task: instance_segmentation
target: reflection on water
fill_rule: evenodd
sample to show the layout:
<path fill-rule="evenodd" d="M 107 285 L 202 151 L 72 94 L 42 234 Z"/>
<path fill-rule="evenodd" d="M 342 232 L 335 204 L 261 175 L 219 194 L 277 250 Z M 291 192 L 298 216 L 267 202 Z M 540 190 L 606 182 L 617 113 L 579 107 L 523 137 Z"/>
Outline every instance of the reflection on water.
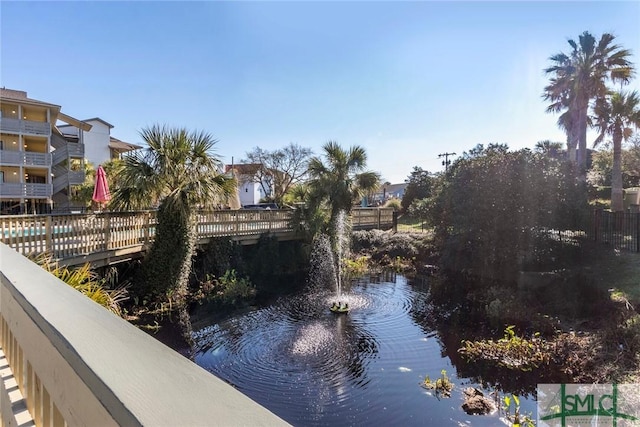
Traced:
<path fill-rule="evenodd" d="M 352 308 L 348 315 L 331 313 L 328 308 L 335 299 L 334 290 L 311 289 L 302 294 L 281 299 L 271 305 L 202 329 L 194 334 L 196 362 L 294 425 L 327 425 L 334 422 L 343 425 L 495 425 L 500 421 L 495 417 L 468 416 L 460 409 L 463 387 L 478 385 L 464 378 L 458 378 L 436 331 L 429 330 L 419 318 L 429 315 L 428 284 L 410 285 L 403 276 L 392 276 L 358 280 L 340 298 Z M 436 378 L 444 368 L 456 385 L 451 399 L 438 400 L 418 385 L 426 375 Z M 533 411 L 534 401 L 523 401 L 523 411 Z"/>

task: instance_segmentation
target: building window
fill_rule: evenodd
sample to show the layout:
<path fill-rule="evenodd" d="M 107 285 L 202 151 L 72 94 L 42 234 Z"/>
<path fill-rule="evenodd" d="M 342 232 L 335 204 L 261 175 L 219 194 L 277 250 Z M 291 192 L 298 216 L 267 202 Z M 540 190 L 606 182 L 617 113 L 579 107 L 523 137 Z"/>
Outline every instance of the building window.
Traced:
<path fill-rule="evenodd" d="M 0 171 L 0 183 L 4 183 L 4 171 Z"/>

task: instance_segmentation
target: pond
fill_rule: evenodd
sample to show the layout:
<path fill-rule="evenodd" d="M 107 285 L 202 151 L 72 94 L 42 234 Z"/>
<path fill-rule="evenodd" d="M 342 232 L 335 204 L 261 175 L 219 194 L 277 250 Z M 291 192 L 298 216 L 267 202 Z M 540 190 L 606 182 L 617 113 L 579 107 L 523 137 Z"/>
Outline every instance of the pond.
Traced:
<path fill-rule="evenodd" d="M 463 388 L 481 386 L 468 378 L 458 377 L 457 370 L 443 347 L 442 331 L 433 330 L 422 319 L 429 313 L 428 280 L 416 280 L 414 284 L 402 275 L 389 274 L 379 277 L 355 280 L 342 298 L 351 308 L 350 314 L 333 314 L 328 309 L 335 299 L 335 292 L 328 289 L 306 289 L 299 294 L 282 298 L 269 305 L 203 328 L 193 334 L 196 342 L 194 355 L 196 363 L 223 379 L 291 424 L 298 426 L 353 425 L 372 425 L 435 426 L 454 425 L 489 426 L 502 425 L 498 414 L 483 416 L 468 415 L 461 409 Z M 433 381 L 440 376 L 443 369 L 455 385 L 450 398 L 441 398 L 420 385 L 428 374 Z M 521 412 L 535 414 L 535 399 L 521 397 Z"/>

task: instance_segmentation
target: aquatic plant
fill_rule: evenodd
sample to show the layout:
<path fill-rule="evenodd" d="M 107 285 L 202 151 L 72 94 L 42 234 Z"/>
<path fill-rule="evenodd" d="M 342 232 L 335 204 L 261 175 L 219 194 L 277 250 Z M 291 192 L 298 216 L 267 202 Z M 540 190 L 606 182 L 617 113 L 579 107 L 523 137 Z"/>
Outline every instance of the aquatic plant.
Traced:
<path fill-rule="evenodd" d="M 462 342 L 463 347 L 457 350 L 470 361 L 476 361 L 481 360 L 509 369 L 527 371 L 537 368 L 544 364 L 548 364 L 551 358 L 551 350 L 546 342 L 541 338 L 539 333 L 535 333 L 531 339 L 526 339 L 515 334 L 515 325 L 510 325 L 505 330 L 504 337 L 496 341 L 492 340 L 469 341 L 464 339 Z"/>
<path fill-rule="evenodd" d="M 503 400 L 505 413 L 507 420 L 511 421 L 513 427 L 535 427 L 535 424 L 530 415 L 524 415 L 520 414 L 520 401 L 518 395 L 510 395 L 512 396 L 504 395 Z M 514 413 L 515 414 L 511 415 L 511 405 L 512 401 L 514 408 Z"/>
<path fill-rule="evenodd" d="M 356 276 L 361 275 L 367 272 L 368 268 L 368 258 L 364 256 L 359 256 L 361 257 L 345 259 L 343 261 L 343 274 L 346 278 L 350 278 Z"/>
<path fill-rule="evenodd" d="M 435 390 L 437 396 L 450 397 L 453 389 L 454 385 L 450 380 L 445 369 L 441 370 L 441 376 L 435 382 L 431 380 L 428 374 L 425 379 L 421 385 L 425 388 Z"/>

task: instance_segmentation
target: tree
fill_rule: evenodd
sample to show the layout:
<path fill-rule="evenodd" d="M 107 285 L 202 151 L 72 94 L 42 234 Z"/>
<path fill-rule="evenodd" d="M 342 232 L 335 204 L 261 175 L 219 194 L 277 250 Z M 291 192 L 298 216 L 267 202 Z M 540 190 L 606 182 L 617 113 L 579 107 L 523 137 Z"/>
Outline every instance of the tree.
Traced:
<path fill-rule="evenodd" d="M 575 161 L 574 155 L 576 144 L 578 148 L 578 172 L 583 181 L 586 174 L 586 133 L 589 121 L 588 113 L 592 100 L 602 99 L 608 90 L 606 85 L 607 81 L 627 83 L 633 74 L 633 64 L 629 61 L 630 51 L 612 43 L 616 37 L 608 33 L 604 33 L 598 42 L 590 33 L 586 31 L 579 36 L 578 41 L 568 40 L 572 50 L 570 54 L 560 53 L 549 57 L 553 65 L 545 69 L 545 73 L 551 75 L 550 83 L 544 88 L 543 98 L 551 102 L 546 112 L 564 112 L 559 118 L 559 125 L 567 131 L 567 144 L 571 160 Z"/>
<path fill-rule="evenodd" d="M 593 146 L 603 141 L 606 136 L 612 136 L 613 152 L 611 207 L 612 211 L 623 211 L 622 155 L 622 142 L 628 140 L 633 134 L 633 127 L 640 128 L 640 99 L 637 92 L 634 91 L 630 93 L 615 92 L 597 102 L 595 106 L 594 111 L 600 133 Z"/>
<path fill-rule="evenodd" d="M 564 157 L 564 155 L 562 147 L 562 143 L 558 142 L 553 142 L 549 140 L 543 140 L 545 141 L 540 141 L 536 143 L 535 147 L 535 151 L 544 154 L 553 158 L 559 159 Z"/>
<path fill-rule="evenodd" d="M 312 153 L 311 149 L 302 147 L 293 143 L 291 143 L 284 148 L 272 151 L 264 150 L 256 146 L 252 151 L 247 153 L 247 159 L 242 162 L 254 166 L 250 169 L 252 182 L 261 184 L 264 194 L 268 194 L 273 190 L 272 200 L 276 203 L 282 204 L 284 195 L 288 192 L 291 187 L 303 181 L 307 174 L 307 169 L 309 159 Z M 272 188 L 264 188 L 268 186 Z"/>
<path fill-rule="evenodd" d="M 335 141 L 330 141 L 323 146 L 324 158 L 316 157 L 311 158 L 309 162 L 309 169 L 310 207 L 320 207 L 323 203 L 329 206 L 331 213 L 331 220 L 335 219 L 340 211 L 350 212 L 354 203 L 361 199 L 364 194 L 378 187 L 380 179 L 378 172 L 366 171 L 366 164 L 367 156 L 364 148 L 356 145 L 345 151 Z"/>
<path fill-rule="evenodd" d="M 177 302 L 182 304 L 186 295 L 196 237 L 196 213 L 199 208 L 212 206 L 227 199 L 235 189 L 236 183 L 220 173 L 221 161 L 211 153 L 216 141 L 209 133 L 195 131 L 191 133 L 185 129 L 155 125 L 141 130 L 140 135 L 148 146 L 125 157 L 123 166 L 118 175 L 120 186 L 114 193 L 112 203 L 114 207 L 128 210 L 152 207 L 158 205 L 156 230 L 153 244 L 143 264 L 137 291 L 145 295 Z"/>
<path fill-rule="evenodd" d="M 431 196 L 431 189 L 433 182 L 433 177 L 429 172 L 417 166 L 414 166 L 413 170 L 406 181 L 407 185 L 401 203 L 402 209 L 406 212 L 409 208 L 414 200 L 424 199 Z"/>
<path fill-rule="evenodd" d="M 544 154 L 526 149 L 511 152 L 504 144 L 491 144 L 486 148 L 480 144 L 456 160 L 450 168 L 446 179 L 436 181 L 432 196 L 424 207 L 416 203 L 416 209 L 421 209 L 435 232 L 436 241 L 442 249 L 441 263 L 445 269 L 472 272 L 480 276 L 513 281 L 518 270 L 532 266 L 539 255 L 547 252 L 538 250 L 544 245 L 549 230 L 576 230 L 582 227 L 582 214 L 586 209 L 586 201 L 581 198 L 582 192 L 574 175 L 573 164 Z"/>

